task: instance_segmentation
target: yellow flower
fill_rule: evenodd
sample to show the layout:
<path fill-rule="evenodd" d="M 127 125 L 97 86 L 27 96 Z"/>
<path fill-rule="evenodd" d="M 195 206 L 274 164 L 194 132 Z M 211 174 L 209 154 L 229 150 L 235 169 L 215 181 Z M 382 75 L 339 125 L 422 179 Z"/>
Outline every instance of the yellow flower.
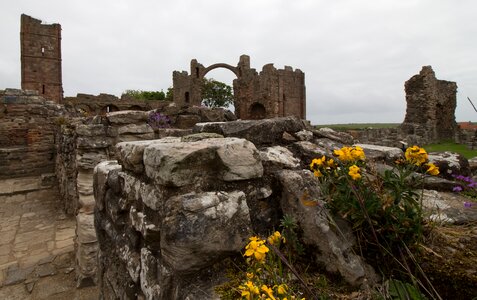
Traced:
<path fill-rule="evenodd" d="M 334 168 L 335 166 L 334 160 L 333 159 L 329 159 L 326 163 L 326 166 L 329 168 Z"/>
<path fill-rule="evenodd" d="M 268 239 L 267 239 L 270 244 L 275 245 L 279 244 L 282 238 L 280 232 L 276 231 L 273 234 L 268 237 Z"/>
<path fill-rule="evenodd" d="M 430 175 L 437 176 L 440 172 L 439 173 L 439 168 L 432 163 L 431 163 L 427 164 L 427 166 L 428 168 L 426 172 L 430 174 Z"/>
<path fill-rule="evenodd" d="M 421 148 L 417 146 L 413 146 L 408 148 L 407 148 L 405 153 L 405 157 L 408 162 L 417 166 L 420 166 L 425 163 L 428 159 L 428 155 L 425 149 Z"/>
<path fill-rule="evenodd" d="M 277 293 L 281 295 L 285 294 L 286 292 L 286 288 L 287 288 L 286 284 L 280 284 L 277 289 Z"/>
<path fill-rule="evenodd" d="M 255 294 L 255 295 L 259 295 L 259 289 L 258 287 L 254 285 L 252 281 L 246 281 L 248 282 L 244 285 L 239 286 L 239 290 L 241 291 L 241 296 L 246 298 L 248 300 L 252 299 L 252 295 Z"/>
<path fill-rule="evenodd" d="M 250 273 L 248 272 L 247 271 L 246 276 L 248 279 L 253 279 L 254 275 L 254 273 Z"/>
<path fill-rule="evenodd" d="M 365 156 L 364 152 L 362 148 L 358 146 L 354 146 L 356 147 L 342 147 L 342 148 L 338 150 L 334 150 L 333 154 L 341 161 L 344 162 L 361 160 L 365 160 Z"/>
<path fill-rule="evenodd" d="M 273 290 L 267 286 L 266 285 L 262 285 L 261 290 L 265 292 L 270 299 L 275 300 L 277 299 L 273 296 Z"/>
<path fill-rule="evenodd" d="M 357 160 L 365 160 L 365 155 L 364 151 L 361 147 L 357 146 L 356 146 L 351 149 L 351 155 L 352 159 Z"/>
<path fill-rule="evenodd" d="M 350 175 L 353 180 L 357 180 L 361 178 L 361 175 L 359 174 L 360 170 L 359 166 L 353 165 L 349 167 L 349 171 L 348 174 Z"/>
<path fill-rule="evenodd" d="M 326 158 L 325 156 L 322 156 L 322 158 L 317 158 L 313 159 L 310 165 L 310 169 L 314 170 L 315 169 L 320 167 L 323 166 L 324 162 L 325 162 Z"/>
<path fill-rule="evenodd" d="M 314 172 L 314 176 L 317 177 L 322 177 L 323 175 L 320 170 L 315 170 Z"/>
<path fill-rule="evenodd" d="M 348 154 L 346 150 L 347 147 L 342 147 L 344 148 L 338 149 L 333 151 L 333 155 L 334 155 L 340 159 L 342 161 L 347 161 L 348 159 Z"/>
<path fill-rule="evenodd" d="M 251 237 L 250 240 L 249 244 L 247 245 L 245 249 L 246 249 L 244 256 L 248 256 L 249 257 L 253 255 L 257 261 L 263 261 L 269 249 L 268 247 L 264 245 L 265 241 L 260 239 L 257 237 Z"/>

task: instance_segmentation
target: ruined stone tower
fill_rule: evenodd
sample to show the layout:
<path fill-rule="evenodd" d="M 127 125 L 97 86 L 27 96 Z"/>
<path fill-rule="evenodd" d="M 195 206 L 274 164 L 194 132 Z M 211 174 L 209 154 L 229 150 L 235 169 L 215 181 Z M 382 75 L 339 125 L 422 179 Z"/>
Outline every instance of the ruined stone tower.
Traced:
<path fill-rule="evenodd" d="M 436 79 L 435 74 L 431 66 L 424 66 L 419 74 L 415 75 L 405 83 L 406 98 L 407 106 L 405 119 L 401 126 L 402 133 L 408 136 L 416 136 L 421 143 L 436 142 L 446 140 L 453 140 L 455 137 L 457 126 L 455 119 L 456 100 L 457 84 L 454 82 Z"/>
<path fill-rule="evenodd" d="M 61 42 L 61 25 L 57 24 L 47 25 L 38 20 L 26 15 L 21 14 L 21 87 L 25 90 L 36 90 L 47 99 L 61 104 L 63 97 L 62 77 Z"/>

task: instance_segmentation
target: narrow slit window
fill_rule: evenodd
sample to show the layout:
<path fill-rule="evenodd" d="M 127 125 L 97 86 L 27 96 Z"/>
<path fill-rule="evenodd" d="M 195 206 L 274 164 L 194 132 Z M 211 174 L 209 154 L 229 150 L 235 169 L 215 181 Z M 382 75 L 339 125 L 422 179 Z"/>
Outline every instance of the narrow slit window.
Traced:
<path fill-rule="evenodd" d="M 42 94 L 45 94 L 45 86 L 43 83 L 42 88 Z"/>
<path fill-rule="evenodd" d="M 45 47 L 41 47 L 41 53 L 43 57 L 45 53 Z"/>

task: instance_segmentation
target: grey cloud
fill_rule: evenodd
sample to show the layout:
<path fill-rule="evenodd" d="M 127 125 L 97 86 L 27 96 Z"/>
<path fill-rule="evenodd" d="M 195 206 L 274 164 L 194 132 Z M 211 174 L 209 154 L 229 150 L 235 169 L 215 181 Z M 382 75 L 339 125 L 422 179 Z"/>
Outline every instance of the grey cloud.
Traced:
<path fill-rule="evenodd" d="M 354 1 L 350 0 L 324 1 L 249 0 L 241 1 L 208 0 L 142 1 L 97 1 L 20 0 L 1 2 L 0 7 L 2 46 L 0 50 L 0 88 L 20 86 L 19 26 L 20 14 L 25 13 L 44 21 L 62 23 L 63 72 L 65 95 L 74 95 L 79 92 L 94 93 L 105 92 L 118 95 L 126 89 L 165 89 L 172 84 L 172 70 L 189 70 L 190 59 L 195 58 L 205 65 L 220 62 L 235 64 L 241 54 L 250 54 L 252 67 L 260 71 L 263 65 L 273 62 L 278 69 L 288 64 L 306 73 L 308 118 L 314 123 L 376 122 L 401 122 L 405 113 L 404 82 L 419 71 L 422 65 L 432 65 L 438 78 L 455 81 L 459 85 L 457 120 L 475 120 L 477 115 L 469 109 L 466 96 L 477 99 L 476 45 L 477 25 L 472 21 L 477 4 L 469 0 L 456 2 L 424 0 L 406 1 Z M 226 72 L 214 71 L 210 75 L 217 79 L 230 83 L 234 76 Z"/>

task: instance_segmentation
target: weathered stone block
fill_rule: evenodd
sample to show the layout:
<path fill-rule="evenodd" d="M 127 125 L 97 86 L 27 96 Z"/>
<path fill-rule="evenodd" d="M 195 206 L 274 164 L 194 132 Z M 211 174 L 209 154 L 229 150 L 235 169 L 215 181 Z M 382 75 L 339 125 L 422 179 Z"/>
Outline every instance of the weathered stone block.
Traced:
<path fill-rule="evenodd" d="M 296 168 L 299 166 L 300 160 L 294 157 L 292 152 L 285 148 L 281 146 L 275 146 L 273 147 L 269 147 L 260 152 L 260 158 L 264 164 L 268 163 L 273 166 L 284 168 Z"/>
<path fill-rule="evenodd" d="M 196 133 L 203 132 L 211 132 L 220 134 L 226 137 L 237 137 L 246 139 L 257 145 L 262 145 L 278 143 L 282 138 L 284 132 L 293 133 L 306 129 L 306 127 L 302 120 L 296 117 L 284 117 L 280 118 L 257 120 L 241 120 L 229 122 L 201 123 L 195 125 L 192 131 Z"/>
<path fill-rule="evenodd" d="M 323 207 L 323 203 L 317 198 L 317 206 L 306 206 L 301 200 L 305 191 L 314 197 L 319 197 L 321 194 L 320 190 L 312 173 L 308 171 L 299 171 L 283 170 L 277 175 L 284 189 L 281 206 L 284 213 L 294 218 L 303 231 L 304 242 L 314 246 L 320 250 L 315 256 L 318 261 L 321 261 L 329 272 L 338 273 L 350 284 L 359 286 L 366 280 L 370 283 L 377 281 L 376 275 L 370 266 L 366 264 L 362 258 L 354 253 L 353 249 L 354 239 L 349 228 L 346 228 L 344 223 L 337 233 L 333 228 L 334 224 L 330 223 L 330 213 Z"/>
<path fill-rule="evenodd" d="M 201 122 L 201 120 L 200 116 L 196 115 L 181 115 L 177 116 L 174 126 L 178 128 L 183 129 L 191 128 L 196 124 L 200 122 Z"/>
<path fill-rule="evenodd" d="M 89 137 L 96 136 L 105 136 L 106 134 L 106 128 L 104 125 L 100 124 L 90 124 L 86 125 L 84 124 L 81 124 L 77 125 L 75 130 L 77 135 L 80 136 L 85 136 Z"/>
<path fill-rule="evenodd" d="M 103 161 L 109 160 L 109 158 L 106 152 L 101 149 L 102 150 L 96 149 L 100 151 L 97 151 L 80 153 L 83 151 L 78 151 L 76 155 L 76 164 L 78 168 L 87 169 L 92 169 L 99 163 Z"/>
<path fill-rule="evenodd" d="M 147 299 L 159 299 L 161 292 L 161 288 L 158 281 L 158 263 L 156 257 L 153 256 L 150 250 L 146 248 L 141 248 L 141 260 L 140 283 L 141 289 Z"/>
<path fill-rule="evenodd" d="M 147 124 L 129 124 L 121 126 L 120 126 L 117 131 L 119 135 L 128 134 L 139 134 L 152 133 L 154 132 L 152 128 Z"/>
<path fill-rule="evenodd" d="M 166 202 L 164 211 L 165 215 L 161 229 L 161 253 L 163 260 L 177 272 L 190 273 L 208 265 L 227 253 L 239 251 L 244 245 L 251 232 L 251 222 L 244 192 L 239 191 L 232 192 L 210 192 L 197 194 L 193 193 L 172 197 Z"/>
<path fill-rule="evenodd" d="M 77 243 L 81 244 L 85 243 L 89 243 L 96 242 L 97 240 L 96 234 L 94 226 L 94 214 L 92 214 L 78 213 L 76 217 L 77 223 L 77 228 L 76 233 L 77 231 Z"/>
<path fill-rule="evenodd" d="M 233 138 L 222 138 L 218 139 L 208 139 L 190 143 L 153 143 L 144 149 L 144 162 L 146 175 L 160 185 L 174 186 L 178 187 L 197 183 L 200 178 L 205 180 L 209 177 L 218 178 L 222 180 L 229 181 L 252 179 L 261 177 L 263 173 L 263 168 L 259 158 L 258 152 L 254 145 L 246 140 Z"/>
<path fill-rule="evenodd" d="M 147 120 L 149 115 L 149 112 L 140 111 L 124 110 L 123 111 L 111 112 L 106 115 L 107 120 L 112 124 L 125 124 L 142 123 L 146 123 Z"/>
<path fill-rule="evenodd" d="M 94 185 L 94 195 L 97 207 L 101 211 L 104 207 L 104 200 L 106 193 L 107 187 L 108 177 L 111 171 L 116 170 L 121 170 L 121 166 L 115 161 L 103 161 L 97 165 L 94 169 L 94 175 L 93 179 Z"/>
<path fill-rule="evenodd" d="M 120 142 L 116 146 L 118 153 L 119 157 L 119 161 L 124 168 L 135 173 L 142 173 L 144 170 L 144 166 L 143 159 L 144 149 L 152 144 L 159 143 L 172 143 L 179 142 L 181 138 L 171 137 L 167 137 L 160 140 L 148 141 Z"/>
<path fill-rule="evenodd" d="M 387 162 L 394 163 L 398 159 L 402 157 L 404 153 L 401 149 L 394 147 L 389 147 L 376 145 L 362 144 L 356 144 L 355 146 L 361 147 L 364 151 L 367 159 L 374 160 L 374 161 L 378 160 L 382 160 Z"/>

